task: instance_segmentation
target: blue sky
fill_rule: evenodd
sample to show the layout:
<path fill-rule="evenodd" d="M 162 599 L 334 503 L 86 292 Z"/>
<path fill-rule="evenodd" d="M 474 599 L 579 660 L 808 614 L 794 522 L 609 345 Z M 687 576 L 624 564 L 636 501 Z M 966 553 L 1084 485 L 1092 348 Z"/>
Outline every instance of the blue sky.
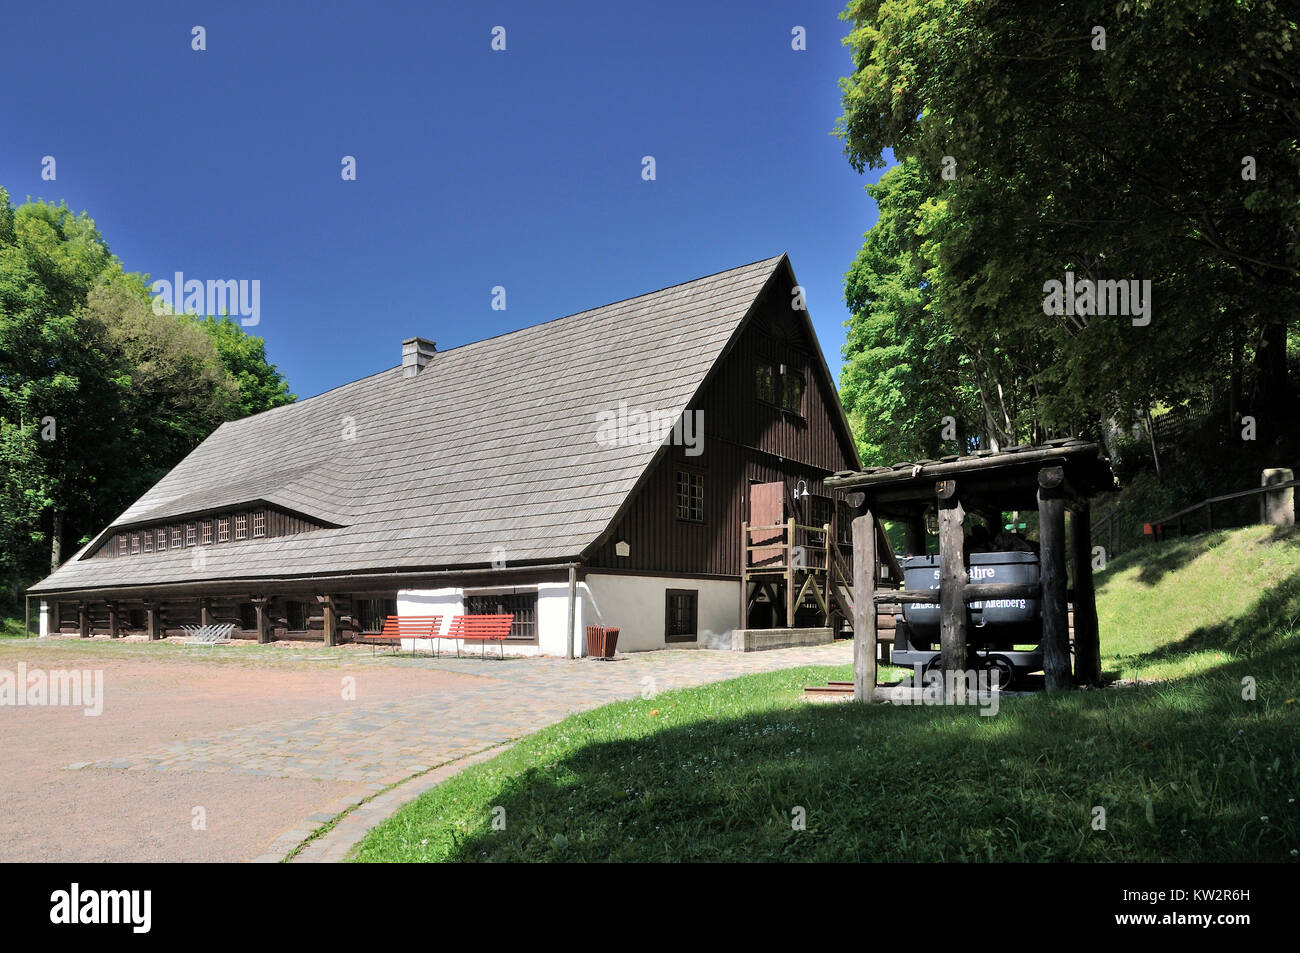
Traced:
<path fill-rule="evenodd" d="M 448 348 L 788 251 L 832 370 L 838 373 L 844 330 L 843 278 L 876 214 L 862 177 L 849 167 L 831 130 L 840 111 L 837 79 L 850 69 L 839 2 L 664 2 L 651 4 L 531 3 L 416 4 L 46 3 L 7 8 L 0 68 L 8 95 L 0 106 L 0 181 L 17 204 L 28 196 L 62 200 L 91 214 L 126 269 L 164 277 L 261 281 L 260 335 L 299 396 L 308 396 L 397 364 L 401 338 L 419 334 Z M 491 51 L 491 30 L 505 26 L 507 51 Z M 807 51 L 790 49 L 795 25 L 807 28 Z M 206 28 L 206 52 L 190 49 L 193 26 Z M 344 155 L 357 158 L 356 181 L 340 178 Z M 657 180 L 643 182 L 641 158 L 655 156 Z M 41 160 L 55 156 L 57 180 L 41 180 Z M 491 310 L 491 290 L 505 287 L 507 310 Z"/>

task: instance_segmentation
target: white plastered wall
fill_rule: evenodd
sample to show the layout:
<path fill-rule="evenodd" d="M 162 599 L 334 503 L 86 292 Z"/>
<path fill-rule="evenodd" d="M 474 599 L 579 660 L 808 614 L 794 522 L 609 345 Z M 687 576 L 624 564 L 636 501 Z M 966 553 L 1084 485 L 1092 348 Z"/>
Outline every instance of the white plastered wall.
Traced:
<path fill-rule="evenodd" d="M 735 629 L 738 620 L 739 581 L 596 573 L 590 572 L 578 584 L 578 598 L 575 610 L 575 656 L 581 657 L 585 648 L 585 626 L 593 624 L 619 627 L 618 652 L 697 647 L 709 643 L 709 635 L 723 636 Z M 525 591 L 535 588 L 538 594 L 538 646 L 506 644 L 508 654 L 562 656 L 566 654 L 568 614 L 568 584 L 564 580 L 523 586 L 503 587 L 502 591 Z M 446 631 L 450 616 L 463 613 L 465 591 L 457 587 L 423 590 L 404 590 L 398 592 L 397 609 L 399 615 L 443 615 L 442 631 Z M 698 592 L 697 610 L 698 638 L 696 642 L 665 642 L 666 590 L 685 589 Z M 440 640 L 441 650 L 456 652 L 456 641 Z M 482 652 L 479 642 L 461 646 L 463 652 Z M 490 587 L 468 589 L 471 594 L 495 591 Z M 403 640 L 402 650 L 412 650 L 411 640 Z M 429 644 L 421 642 L 420 649 L 427 650 Z"/>
<path fill-rule="evenodd" d="M 618 651 L 632 652 L 666 648 L 688 648 L 707 644 L 710 635 L 724 635 L 735 629 L 739 618 L 739 581 L 635 575 L 603 574 L 589 571 L 585 580 L 589 602 L 584 615 L 587 623 L 620 627 Z M 665 638 L 667 589 L 696 590 L 697 594 L 697 641 L 666 643 Z"/>

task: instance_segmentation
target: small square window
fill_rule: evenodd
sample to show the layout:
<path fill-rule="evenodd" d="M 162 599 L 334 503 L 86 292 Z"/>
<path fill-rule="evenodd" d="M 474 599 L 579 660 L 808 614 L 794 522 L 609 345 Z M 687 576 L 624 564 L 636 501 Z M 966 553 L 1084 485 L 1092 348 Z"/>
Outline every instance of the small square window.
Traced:
<path fill-rule="evenodd" d="M 141 550 L 141 539 L 139 533 L 133 533 L 131 536 L 131 554 L 139 554 Z"/>
<path fill-rule="evenodd" d="M 675 498 L 677 519 L 686 521 L 704 522 L 703 491 L 703 474 L 686 470 L 677 470 L 676 475 Z"/>
<path fill-rule="evenodd" d="M 782 406 L 784 410 L 803 415 L 803 397 L 805 385 L 804 378 L 800 372 L 787 369 L 782 378 Z"/>
<path fill-rule="evenodd" d="M 153 552 L 154 536 L 153 531 L 145 530 L 142 535 L 143 549 L 144 553 L 149 553 Z"/>
<path fill-rule="evenodd" d="M 234 517 L 234 538 L 237 540 L 243 540 L 247 539 L 247 515 L 240 514 Z"/>
<path fill-rule="evenodd" d="M 171 529 L 171 549 L 178 549 L 182 548 L 182 528 L 179 526 L 173 526 Z"/>
<path fill-rule="evenodd" d="M 166 551 L 167 547 L 167 530 L 164 528 L 160 528 L 155 531 L 156 541 L 155 547 L 156 551 Z"/>
<path fill-rule="evenodd" d="M 765 362 L 760 362 L 755 367 L 756 393 L 758 400 L 771 404 L 777 404 L 776 372 L 772 364 Z"/>
<path fill-rule="evenodd" d="M 123 555 L 127 554 L 128 540 L 127 536 L 124 534 L 119 534 L 118 539 L 118 554 Z"/>
<path fill-rule="evenodd" d="M 208 545 L 212 543 L 213 539 L 213 525 L 211 520 L 201 522 L 201 540 L 203 545 Z"/>
<path fill-rule="evenodd" d="M 230 537 L 230 522 L 229 518 L 222 518 L 217 520 L 217 543 L 223 543 L 228 542 Z"/>
<path fill-rule="evenodd" d="M 537 644 L 537 608 L 538 596 L 536 591 L 468 595 L 464 597 L 465 613 L 471 615 L 499 615 L 510 614 L 514 616 L 508 640 L 516 643 Z"/>
<path fill-rule="evenodd" d="M 253 513 L 253 532 L 252 534 L 254 538 L 260 538 L 266 536 L 266 514 L 261 511 Z"/>
<path fill-rule="evenodd" d="M 195 523 L 188 523 L 185 527 L 185 546 L 190 547 L 195 546 L 197 539 L 197 527 Z"/>

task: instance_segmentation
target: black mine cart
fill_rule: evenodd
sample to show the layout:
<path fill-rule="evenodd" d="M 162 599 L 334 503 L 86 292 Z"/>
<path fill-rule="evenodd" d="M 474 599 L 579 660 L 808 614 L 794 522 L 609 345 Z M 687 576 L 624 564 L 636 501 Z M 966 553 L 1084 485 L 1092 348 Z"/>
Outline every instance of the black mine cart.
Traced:
<path fill-rule="evenodd" d="M 1004 689 L 1012 688 L 1025 674 L 1042 670 L 1040 599 L 1021 596 L 970 602 L 967 633 L 968 664 L 997 672 L 997 684 Z M 941 606 L 937 603 L 905 603 L 897 617 L 891 660 L 894 665 L 927 669 L 941 664 L 940 637 Z M 970 584 L 1040 585 L 1039 558 L 1033 551 L 976 552 L 969 555 L 967 576 Z M 940 563 L 938 555 L 919 555 L 899 558 L 905 590 L 939 589 Z"/>
<path fill-rule="evenodd" d="M 853 509 L 854 696 L 862 701 L 881 699 L 876 681 L 879 610 L 897 604 L 893 663 L 937 668 L 956 674 L 975 668 L 997 669 L 1002 688 L 1040 668 L 1049 692 L 1080 684 L 1101 684 L 1100 652 L 1092 572 L 1090 501 L 1094 495 L 1117 488 L 1113 471 L 1095 443 L 1071 438 L 1027 446 L 838 473 L 825 481 L 826 487 L 844 494 Z M 1038 539 L 1034 544 L 1019 538 L 987 539 L 991 527 L 1001 527 L 1003 512 L 1038 510 Z M 896 559 L 879 524 L 886 519 L 904 524 L 907 555 Z M 968 553 L 967 514 L 979 514 L 987 534 Z M 926 553 L 926 527 L 932 523 L 938 534 L 938 554 Z M 1074 646 L 1071 652 L 1070 604 L 1074 607 Z M 1071 531 L 1067 536 L 1066 511 L 1070 514 Z"/>

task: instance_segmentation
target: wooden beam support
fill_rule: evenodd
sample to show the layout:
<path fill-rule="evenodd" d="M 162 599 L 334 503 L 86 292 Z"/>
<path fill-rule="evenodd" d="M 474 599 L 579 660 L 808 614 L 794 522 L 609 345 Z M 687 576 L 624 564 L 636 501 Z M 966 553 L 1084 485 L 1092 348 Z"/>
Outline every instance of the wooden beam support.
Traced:
<path fill-rule="evenodd" d="M 199 603 L 200 611 L 200 626 L 206 626 L 210 624 L 210 608 L 211 600 L 205 597 L 200 599 Z"/>
<path fill-rule="evenodd" d="M 955 480 L 940 480 L 936 485 L 936 495 L 938 499 L 940 596 L 940 643 L 943 671 L 955 673 L 964 671 L 967 663 L 967 620 L 968 614 L 964 591 L 968 582 L 964 550 L 964 509 L 958 496 Z"/>
<path fill-rule="evenodd" d="M 748 521 L 743 521 L 741 529 L 740 560 L 740 614 L 737 628 L 743 630 L 748 628 L 749 598 L 748 591 L 749 587 L 747 571 L 748 567 L 748 548 L 749 538 Z"/>
<path fill-rule="evenodd" d="M 323 633 L 324 643 L 328 648 L 338 645 L 337 622 L 337 613 L 332 595 L 317 595 L 317 599 L 322 608 L 323 616 Z"/>
<path fill-rule="evenodd" d="M 89 638 L 90 634 L 88 605 L 84 602 L 78 602 L 78 622 L 79 636 L 82 638 Z"/>
<path fill-rule="evenodd" d="M 786 627 L 791 629 L 794 625 L 796 599 L 794 589 L 794 554 L 796 530 L 796 520 L 792 518 L 787 521 L 786 534 L 786 585 L 785 590 L 786 620 Z"/>
<path fill-rule="evenodd" d="M 577 565 L 570 565 L 568 571 L 568 588 L 566 638 L 566 658 L 575 659 L 576 647 L 577 578 Z"/>
<path fill-rule="evenodd" d="M 106 604 L 108 615 L 108 621 L 109 635 L 110 639 L 116 639 L 120 637 L 118 611 L 118 603 L 110 601 Z"/>
<path fill-rule="evenodd" d="M 1062 467 L 1044 467 L 1038 473 L 1038 492 L 1042 629 L 1042 642 L 1046 688 L 1050 691 L 1065 690 L 1071 685 L 1067 596 L 1066 591 L 1067 584 L 1064 493 L 1062 487 L 1064 476 Z"/>
<path fill-rule="evenodd" d="M 1071 515 L 1073 534 L 1072 555 L 1074 586 L 1075 681 L 1079 684 L 1098 686 L 1102 684 L 1099 639 L 1099 629 L 1093 577 L 1090 504 L 1085 501 L 1077 505 Z"/>
<path fill-rule="evenodd" d="M 874 598 L 876 586 L 877 566 L 875 517 L 868 508 L 853 520 L 853 566 L 854 700 L 868 702 L 876 700 L 874 696 L 877 673 L 877 616 Z"/>
<path fill-rule="evenodd" d="M 270 601 L 268 597 L 262 596 L 252 596 L 251 601 L 255 610 L 257 640 L 258 644 L 268 644 L 273 641 L 268 624 L 267 609 Z"/>
<path fill-rule="evenodd" d="M 159 603 L 155 600 L 148 600 L 144 603 L 146 615 L 146 635 L 148 641 L 155 641 L 159 639 L 159 616 L 160 608 Z"/>
<path fill-rule="evenodd" d="M 1040 584 L 998 583 L 972 584 L 967 582 L 962 591 L 962 597 L 966 603 L 1008 599 L 1021 599 L 1038 600 L 1041 593 Z M 878 603 L 896 602 L 902 604 L 933 604 L 935 600 L 934 590 L 887 590 L 876 594 L 875 598 Z"/>

